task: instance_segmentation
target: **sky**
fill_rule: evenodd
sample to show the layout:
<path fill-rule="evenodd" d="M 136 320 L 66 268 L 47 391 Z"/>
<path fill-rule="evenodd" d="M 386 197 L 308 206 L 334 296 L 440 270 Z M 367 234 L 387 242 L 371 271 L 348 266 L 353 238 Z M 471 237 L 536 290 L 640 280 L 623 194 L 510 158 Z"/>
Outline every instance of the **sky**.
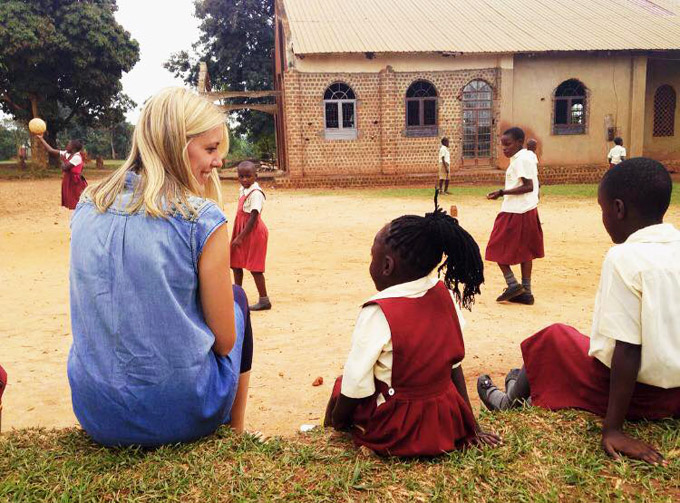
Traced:
<path fill-rule="evenodd" d="M 198 28 L 199 21 L 193 16 L 194 10 L 193 0 L 117 0 L 118 10 L 115 16 L 117 20 L 140 45 L 140 59 L 130 72 L 122 76 L 123 91 L 136 102 L 138 107 L 127 114 L 128 121 L 136 125 L 141 107 L 145 100 L 163 88 L 175 85 L 184 86 L 182 81 L 173 77 L 169 71 L 163 68 L 163 63 L 168 60 L 171 54 L 183 50 L 190 50 L 193 43 L 198 40 L 200 34 Z"/>

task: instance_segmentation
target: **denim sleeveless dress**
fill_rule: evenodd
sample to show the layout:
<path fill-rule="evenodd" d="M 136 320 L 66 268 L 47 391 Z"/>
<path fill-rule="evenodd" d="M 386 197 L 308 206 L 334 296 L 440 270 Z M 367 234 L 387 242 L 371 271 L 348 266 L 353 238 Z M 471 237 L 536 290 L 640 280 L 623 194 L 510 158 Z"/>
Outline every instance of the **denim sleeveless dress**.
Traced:
<path fill-rule="evenodd" d="M 76 208 L 71 223 L 70 297 L 73 341 L 68 360 L 68 373 L 74 412 L 83 428 L 96 442 L 106 445 L 139 445 L 148 446 L 191 441 L 214 432 L 217 427 L 229 421 L 238 383 L 244 328 L 244 313 L 235 305 L 237 341 L 228 357 L 217 356 L 211 349 L 215 339 L 205 320 L 199 297 L 198 262 L 207 238 L 227 220 L 221 210 L 211 201 L 194 197 L 190 202 L 197 210 L 198 217 L 186 218 L 176 211 L 167 218 L 152 218 L 141 212 L 133 214 L 124 211 L 139 177 L 131 172 L 126 181 L 125 190 L 107 212 L 99 213 L 91 202 L 84 200 Z"/>

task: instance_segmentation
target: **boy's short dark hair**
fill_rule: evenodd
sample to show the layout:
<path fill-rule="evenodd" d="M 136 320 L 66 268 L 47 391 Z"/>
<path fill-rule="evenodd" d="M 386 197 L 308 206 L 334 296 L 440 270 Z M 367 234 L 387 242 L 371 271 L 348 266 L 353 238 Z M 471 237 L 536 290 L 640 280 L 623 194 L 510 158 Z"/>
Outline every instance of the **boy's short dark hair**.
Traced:
<path fill-rule="evenodd" d="M 669 207 L 672 190 L 672 181 L 669 173 L 661 163 L 653 159 L 638 157 L 624 161 L 607 171 L 600 182 L 600 187 L 606 197 L 611 200 L 616 199 L 622 200 L 627 207 L 636 209 L 645 218 L 655 220 L 662 218 Z"/>
<path fill-rule="evenodd" d="M 623 140 L 622 138 L 617 136 L 617 137 L 613 138 L 615 139 L 613 140 L 615 145 L 619 145 L 619 146 L 623 145 Z"/>
<path fill-rule="evenodd" d="M 521 128 L 517 127 L 513 127 L 504 131 L 503 135 L 511 136 L 515 141 L 520 141 L 524 144 L 525 138 L 525 133 Z"/>
<path fill-rule="evenodd" d="M 441 142 L 442 145 L 446 145 L 444 144 L 449 143 L 449 141 L 448 137 L 442 137 Z"/>
<path fill-rule="evenodd" d="M 73 140 L 70 140 L 72 147 L 76 153 L 82 150 L 83 146 L 83 144 L 81 140 L 75 139 L 71 139 Z"/>

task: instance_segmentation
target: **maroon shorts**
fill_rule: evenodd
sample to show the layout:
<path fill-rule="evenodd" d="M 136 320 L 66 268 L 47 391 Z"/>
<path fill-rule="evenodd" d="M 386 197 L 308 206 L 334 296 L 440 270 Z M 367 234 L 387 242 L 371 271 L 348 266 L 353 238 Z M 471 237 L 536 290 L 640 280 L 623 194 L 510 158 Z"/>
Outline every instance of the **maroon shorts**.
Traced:
<path fill-rule="evenodd" d="M 523 214 L 500 212 L 497 217 L 486 248 L 485 259 L 503 265 L 515 265 L 530 261 L 534 259 L 544 257 L 543 233 L 540 222 L 537 209 L 535 208 Z"/>
<path fill-rule="evenodd" d="M 610 369 L 595 358 L 588 356 L 590 339 L 571 326 L 560 324 L 554 324 L 540 331 L 522 342 L 521 347 L 525 366 L 530 385 L 532 404 L 551 410 L 574 408 L 586 410 L 603 417 L 606 413 L 608 404 L 610 381 Z M 680 388 L 665 389 L 640 383 L 636 383 L 626 419 L 660 419 L 668 417 L 680 417 Z"/>

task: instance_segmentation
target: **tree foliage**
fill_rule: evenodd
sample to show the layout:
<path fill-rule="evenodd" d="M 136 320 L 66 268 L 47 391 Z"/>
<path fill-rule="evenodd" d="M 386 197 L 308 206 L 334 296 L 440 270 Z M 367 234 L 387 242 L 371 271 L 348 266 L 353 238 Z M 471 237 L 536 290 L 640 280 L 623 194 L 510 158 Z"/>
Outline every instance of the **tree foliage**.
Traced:
<path fill-rule="evenodd" d="M 201 37 L 191 50 L 175 53 L 164 66 L 190 85 L 197 85 L 199 61 L 207 62 L 213 90 L 252 91 L 273 89 L 274 0 L 196 0 L 195 13 L 200 20 Z M 238 135 L 245 135 L 247 141 L 271 150 L 270 156 L 275 147 L 273 117 L 265 113 L 247 110 L 234 112 L 236 126 L 234 131 Z M 240 102 L 267 102 L 262 100 L 253 99 Z"/>
<path fill-rule="evenodd" d="M 1 0 L 0 5 L 0 109 L 23 123 L 38 115 L 47 122 L 49 135 L 53 140 L 75 118 L 85 126 L 90 126 L 103 119 L 116 99 L 120 97 L 122 73 L 130 71 L 139 58 L 139 46 L 113 17 L 117 7 L 115 0 Z"/>

